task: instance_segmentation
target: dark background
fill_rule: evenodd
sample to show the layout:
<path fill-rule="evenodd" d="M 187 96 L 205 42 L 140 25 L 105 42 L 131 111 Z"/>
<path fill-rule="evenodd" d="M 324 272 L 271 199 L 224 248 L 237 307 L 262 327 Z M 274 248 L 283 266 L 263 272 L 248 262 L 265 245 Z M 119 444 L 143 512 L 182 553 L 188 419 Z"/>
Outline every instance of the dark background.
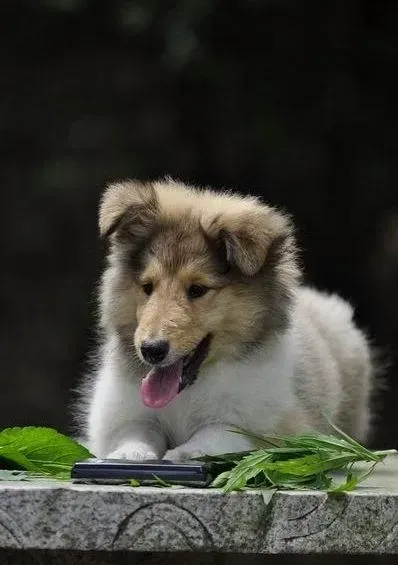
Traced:
<path fill-rule="evenodd" d="M 398 32 L 396 1 L 303 1 L 161 0 L 47 0 L 24 2 L 2 0 L 0 10 L 0 380 L 0 425 L 45 424 L 68 430 L 70 392 L 84 372 L 86 357 L 94 342 L 94 289 L 103 257 L 96 224 L 98 196 L 107 181 L 128 176 L 147 180 L 167 174 L 195 183 L 231 187 L 261 195 L 268 201 L 285 207 L 295 215 L 308 280 L 323 288 L 336 290 L 356 304 L 358 321 L 368 330 L 376 344 L 389 350 L 391 360 L 375 444 L 397 446 L 398 366 L 393 357 L 398 345 L 398 117 L 397 108 Z"/>

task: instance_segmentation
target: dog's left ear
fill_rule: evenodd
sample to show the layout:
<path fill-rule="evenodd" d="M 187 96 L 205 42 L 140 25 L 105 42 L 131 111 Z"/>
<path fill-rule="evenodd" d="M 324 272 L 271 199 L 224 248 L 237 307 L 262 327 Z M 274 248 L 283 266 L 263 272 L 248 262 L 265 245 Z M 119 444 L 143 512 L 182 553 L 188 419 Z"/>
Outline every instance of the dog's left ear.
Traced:
<path fill-rule="evenodd" d="M 254 276 L 259 272 L 266 262 L 269 250 L 274 243 L 292 238 L 292 229 L 290 221 L 285 215 L 270 207 L 251 200 L 246 206 L 219 214 L 210 221 L 207 226 L 203 226 L 209 237 L 213 239 L 221 239 L 225 247 L 228 262 L 236 267 L 244 274 L 248 276 Z"/>

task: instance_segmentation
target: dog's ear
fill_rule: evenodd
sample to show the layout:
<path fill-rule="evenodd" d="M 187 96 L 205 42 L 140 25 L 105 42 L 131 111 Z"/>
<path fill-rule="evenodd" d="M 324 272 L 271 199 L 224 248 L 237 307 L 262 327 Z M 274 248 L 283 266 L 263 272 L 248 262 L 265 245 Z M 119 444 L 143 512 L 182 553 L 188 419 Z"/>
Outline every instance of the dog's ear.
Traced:
<path fill-rule="evenodd" d="M 266 262 L 268 254 L 275 244 L 291 238 L 292 234 L 292 228 L 289 220 L 285 215 L 270 207 L 251 200 L 245 206 L 221 213 L 211 219 L 204 228 L 209 237 L 223 243 L 228 263 L 235 266 L 246 276 L 254 276 L 259 272 Z"/>
<path fill-rule="evenodd" d="M 153 226 L 159 210 L 158 201 L 154 187 L 149 183 L 143 183 L 136 181 L 127 181 L 110 184 L 106 189 L 101 200 L 99 211 L 99 228 L 101 237 L 107 238 L 116 232 L 122 238 L 143 238 Z"/>

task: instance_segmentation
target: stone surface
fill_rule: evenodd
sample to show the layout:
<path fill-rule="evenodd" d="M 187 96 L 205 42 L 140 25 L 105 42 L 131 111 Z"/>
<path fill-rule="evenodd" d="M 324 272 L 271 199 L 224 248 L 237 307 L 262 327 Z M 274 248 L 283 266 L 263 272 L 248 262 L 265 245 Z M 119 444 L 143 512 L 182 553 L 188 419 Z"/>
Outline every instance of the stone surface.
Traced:
<path fill-rule="evenodd" d="M 4 550 L 42 551 L 111 552 L 204 552 L 246 554 L 276 553 L 356 553 L 392 555 L 398 553 L 398 457 L 391 457 L 364 485 L 352 493 L 331 496 L 321 492 L 278 492 L 272 495 L 266 492 L 245 492 L 226 495 L 216 490 L 183 489 L 133 488 L 125 486 L 98 486 L 78 485 L 49 482 L 0 482 L 0 547 Z"/>

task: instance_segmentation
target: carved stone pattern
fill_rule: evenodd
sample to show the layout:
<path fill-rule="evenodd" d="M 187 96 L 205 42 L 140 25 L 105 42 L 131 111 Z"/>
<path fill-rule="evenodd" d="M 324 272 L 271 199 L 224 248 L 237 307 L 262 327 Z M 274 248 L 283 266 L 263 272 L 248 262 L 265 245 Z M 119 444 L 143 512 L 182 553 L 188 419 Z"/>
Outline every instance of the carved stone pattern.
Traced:
<path fill-rule="evenodd" d="M 81 486 L 53 483 L 0 483 L 0 548 L 12 550 L 38 550 L 164 552 L 181 551 L 185 552 L 286 553 L 343 553 L 398 554 L 398 474 L 394 468 L 397 488 L 369 490 L 365 488 L 350 494 L 329 496 L 323 493 L 278 492 L 270 498 L 259 492 L 234 493 L 227 495 L 214 490 L 183 489 L 179 490 L 100 486 Z"/>

